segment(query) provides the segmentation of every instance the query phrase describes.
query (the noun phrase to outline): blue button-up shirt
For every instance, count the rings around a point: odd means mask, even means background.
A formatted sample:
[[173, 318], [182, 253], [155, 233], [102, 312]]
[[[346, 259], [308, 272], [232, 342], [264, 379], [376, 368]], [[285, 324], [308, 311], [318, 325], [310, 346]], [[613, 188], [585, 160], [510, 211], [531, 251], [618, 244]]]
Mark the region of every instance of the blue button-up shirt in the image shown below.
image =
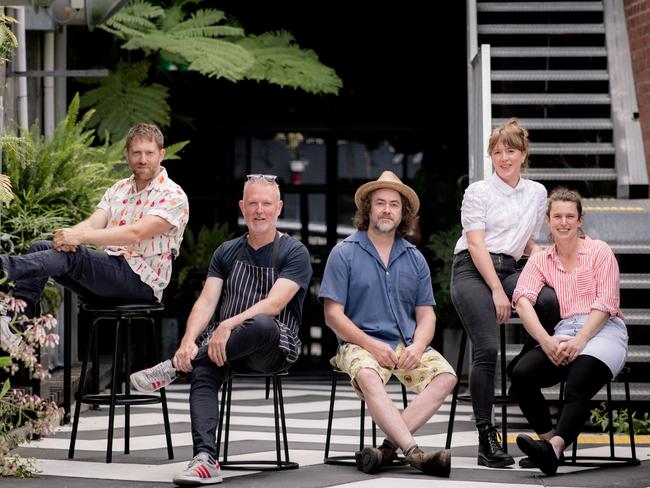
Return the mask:
[[373, 244], [369, 239], [366, 231], [357, 231], [333, 248], [327, 262], [319, 294], [320, 299], [330, 299], [343, 305], [346, 316], [363, 331], [374, 338], [390, 344], [394, 349], [401, 340], [408, 346], [412, 344], [416, 325], [415, 308], [419, 306], [431, 306], [435, 305], [429, 269], [425, 259], [415, 246], [400, 238], [396, 238], [391, 250], [388, 266], [385, 266]]

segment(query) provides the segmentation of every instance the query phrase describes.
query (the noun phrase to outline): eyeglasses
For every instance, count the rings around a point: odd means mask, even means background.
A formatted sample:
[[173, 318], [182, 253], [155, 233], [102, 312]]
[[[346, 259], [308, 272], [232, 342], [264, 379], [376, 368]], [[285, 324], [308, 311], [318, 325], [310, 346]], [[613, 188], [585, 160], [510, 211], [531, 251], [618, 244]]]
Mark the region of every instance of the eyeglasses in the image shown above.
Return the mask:
[[262, 179], [270, 183], [276, 182], [277, 178], [277, 176], [276, 175], [266, 174], [247, 174], [246, 177], [248, 181], [254, 181]]

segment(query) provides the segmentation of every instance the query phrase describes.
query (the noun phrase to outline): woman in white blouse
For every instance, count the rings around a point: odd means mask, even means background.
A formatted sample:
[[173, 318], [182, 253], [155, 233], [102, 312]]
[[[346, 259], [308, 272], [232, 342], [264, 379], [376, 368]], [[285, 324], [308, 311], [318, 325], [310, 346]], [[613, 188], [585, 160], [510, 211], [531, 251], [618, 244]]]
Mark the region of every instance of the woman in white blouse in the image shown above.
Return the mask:
[[[497, 433], [491, 422], [494, 396], [494, 378], [498, 347], [496, 324], [506, 323], [511, 313], [511, 295], [522, 267], [517, 264], [524, 254], [530, 255], [540, 249], [533, 239], [537, 236], [543, 223], [547, 192], [541, 184], [521, 177], [521, 169], [527, 165], [528, 147], [528, 131], [518, 125], [517, 119], [510, 119], [492, 131], [488, 146], [488, 152], [495, 171], [488, 179], [472, 183], [465, 191], [461, 211], [463, 232], [455, 247], [451, 284], [451, 299], [474, 347], [470, 380], [470, 390], [475, 420], [479, 435], [478, 464], [498, 468], [514, 464], [514, 459], [503, 450]], [[545, 287], [536, 306], [542, 322], [552, 328], [560, 318], [554, 291]]]
[[[537, 441], [526, 435], [519, 435], [516, 443], [539, 469], [548, 475], [556, 473], [562, 451], [575, 440], [589, 415], [589, 401], [609, 380], [618, 374], [624, 365], [628, 346], [628, 336], [620, 309], [618, 264], [612, 251], [605, 242], [591, 239], [581, 233], [583, 215], [580, 195], [575, 191], [560, 187], [551, 193], [548, 200], [547, 219], [554, 245], [532, 257], [522, 272], [513, 295], [513, 301], [526, 329], [541, 345], [525, 354], [513, 369], [511, 393], [519, 403], [522, 411], [541, 439]], [[542, 327], [533, 308], [538, 292], [544, 285], [550, 285], [556, 290], [562, 319], [550, 333]], [[563, 407], [554, 429], [548, 407], [540, 389], [562, 382], [566, 382]]]

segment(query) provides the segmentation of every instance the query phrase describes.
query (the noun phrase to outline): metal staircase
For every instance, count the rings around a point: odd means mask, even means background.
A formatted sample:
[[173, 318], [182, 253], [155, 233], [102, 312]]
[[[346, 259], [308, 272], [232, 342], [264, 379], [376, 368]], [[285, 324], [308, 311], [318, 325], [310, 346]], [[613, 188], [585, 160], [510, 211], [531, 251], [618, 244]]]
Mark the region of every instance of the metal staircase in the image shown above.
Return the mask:
[[[650, 401], [650, 311], [648, 307], [650, 292], [650, 202], [648, 198], [648, 179], [633, 79], [623, 2], [618, 0], [585, 1], [495, 1], [468, 0], [468, 85], [469, 167], [471, 182], [484, 178], [492, 172], [490, 160], [485, 153], [491, 128], [514, 116], [530, 131], [530, 168], [526, 176], [545, 184], [549, 190], [559, 184], [578, 189], [584, 196], [595, 198], [585, 200], [585, 230], [590, 236], [607, 241], [617, 254], [621, 270], [621, 300], [630, 334], [630, 350], [628, 364], [632, 371], [632, 396], [635, 401]], [[513, 356], [521, 347], [514, 343], [507, 348], [507, 355]]]

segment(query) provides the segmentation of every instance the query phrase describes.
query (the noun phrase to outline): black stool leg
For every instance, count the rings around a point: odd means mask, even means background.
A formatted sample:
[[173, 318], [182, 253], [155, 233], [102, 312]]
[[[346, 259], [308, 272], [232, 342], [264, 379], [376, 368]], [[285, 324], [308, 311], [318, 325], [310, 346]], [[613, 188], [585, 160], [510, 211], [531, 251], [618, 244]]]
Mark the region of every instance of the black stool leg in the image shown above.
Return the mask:
[[118, 370], [120, 366], [120, 331], [121, 320], [118, 318], [116, 323], [115, 334], [115, 343], [114, 348], [111, 392], [110, 397], [109, 418], [108, 435], [107, 446], [106, 463], [112, 463], [112, 449], [114, 430], [114, 423], [116, 400], [118, 385]]
[[[123, 333], [125, 337], [125, 350], [123, 353], [125, 364], [125, 376], [124, 380], [125, 388], [125, 394], [130, 396], [130, 364], [131, 342], [131, 320], [130, 318], [126, 320], [126, 327]], [[125, 407], [124, 444], [124, 453], [129, 455], [130, 451], [130, 405], [126, 404]], [[120, 379], [120, 391], [121, 389], [122, 379]]]
[[501, 394], [504, 400], [502, 407], [502, 445], [504, 452], [508, 453], [507, 426], [507, 405], [505, 401], [507, 394], [506, 363], [506, 343], [505, 332], [506, 324], [498, 324], [500, 332], [500, 352], [501, 356], [500, 360], [501, 370]]
[[284, 449], [285, 453], [285, 461], [288, 462], [290, 461], [289, 456], [288, 442], [287, 433], [286, 418], [285, 416], [284, 405], [282, 387], [281, 376], [277, 375], [274, 375], [274, 381], [277, 380], [278, 388], [278, 396], [280, 411], [280, 417], [283, 436]]
[[463, 329], [462, 337], [460, 347], [456, 372], [458, 380], [455, 387], [454, 387], [450, 409], [450, 413], [445, 448], [450, 450], [453, 433], [454, 422], [457, 404], [460, 385], [460, 380], [462, 372], [465, 351], [467, 340], [467, 332]]
[[72, 459], [74, 456], [75, 447], [82, 400], [85, 392], [85, 385], [87, 368], [93, 345], [96, 325], [97, 321], [93, 321], [89, 331], [88, 341], [81, 370], [76, 402], [75, 406], [75, 410], [72, 430], [69, 450], [68, 454], [68, 458]]
[[630, 389], [627, 374], [624, 379], [625, 396], [627, 412], [628, 412], [628, 426], [630, 435], [631, 457], [633, 462], [639, 463], [636, 457], [636, 452], [634, 432], [633, 423], [631, 412], [632, 412], [632, 408], [630, 394]]
[[217, 459], [219, 458], [221, 445], [221, 440], [223, 433], [223, 426], [225, 410], [226, 401], [227, 393], [227, 381], [222, 386], [221, 398], [217, 433], [216, 450], [216, 455]]
[[281, 454], [279, 421], [278, 389], [275, 376], [273, 378], [273, 394], [274, 422], [275, 430], [276, 452], [276, 463], [279, 468], [282, 464]]
[[227, 462], [228, 451], [229, 441], [229, 432], [230, 422], [231, 406], [232, 384], [232, 378], [230, 378], [227, 383], [226, 415], [225, 433], [224, 440], [224, 454], [223, 459], [224, 463]]
[[[161, 388], [159, 391], [161, 399], [162, 409], [166, 440], [167, 443], [168, 459], [174, 459], [173, 447], [172, 443], [167, 401], [165, 388]], [[147, 318], [147, 319], [151, 325], [153, 341], [153, 347], [156, 360], [157, 362], [160, 357], [160, 350], [158, 338], [156, 333], [155, 322], [153, 318]], [[130, 379], [127, 371], [127, 385], [130, 385]]]
[[611, 386], [611, 381], [608, 381], [606, 385], [607, 397], [607, 406], [609, 418], [608, 426], [610, 447], [610, 455], [613, 459], [615, 457], [614, 436], [613, 413], [612, 403]]
[[335, 397], [337, 384], [337, 375], [334, 371], [332, 374], [332, 379], [330, 401], [327, 428], [324, 459], [324, 462], [328, 462], [331, 439], [331, 434], [332, 428]]
[[359, 449], [360, 451], [364, 449], [365, 439], [365, 401], [361, 400], [360, 415], [360, 438]]

